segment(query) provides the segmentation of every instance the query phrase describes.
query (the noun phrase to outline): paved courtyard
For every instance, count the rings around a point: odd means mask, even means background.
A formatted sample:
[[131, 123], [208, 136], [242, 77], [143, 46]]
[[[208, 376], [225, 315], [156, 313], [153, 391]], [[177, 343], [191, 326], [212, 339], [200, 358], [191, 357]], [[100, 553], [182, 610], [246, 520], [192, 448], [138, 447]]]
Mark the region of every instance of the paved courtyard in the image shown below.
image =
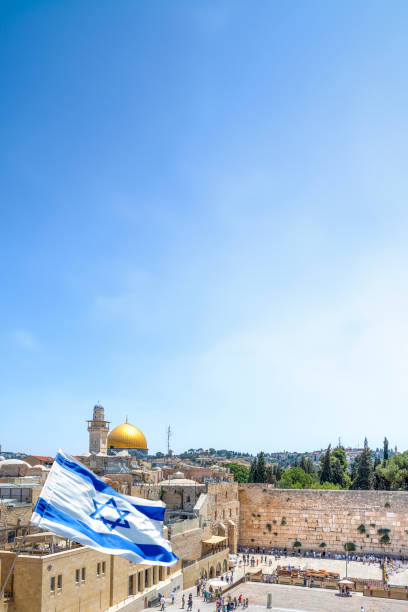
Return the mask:
[[[360, 594], [355, 594], [350, 598], [339, 598], [334, 591], [279, 585], [266, 585], [258, 583], [245, 583], [228, 592], [234, 597], [241, 593], [249, 599], [249, 605], [248, 612], [260, 612], [260, 607], [266, 610], [267, 593], [272, 593], [273, 612], [359, 612], [363, 604], [365, 612], [408, 612], [408, 602], [402, 602], [395, 600], [387, 600], [365, 597]], [[206, 612], [209, 608], [212, 612], [216, 607], [212, 604], [203, 604], [200, 612]]]
[[[346, 571], [346, 565], [344, 560], [329, 559], [325, 558], [321, 559], [289, 557], [281, 557], [277, 562], [272, 556], [268, 558], [268, 564], [260, 564], [260, 555], [254, 555], [259, 562], [258, 566], [254, 568], [246, 566], [247, 572], [258, 572], [260, 568], [268, 574], [279, 565], [290, 565], [297, 568], [304, 569], [321, 569], [333, 571], [339, 573], [341, 578], [345, 577]], [[355, 578], [366, 578], [382, 580], [382, 572], [378, 563], [372, 564], [353, 561], [348, 563], [348, 576]], [[408, 586], [408, 565], [404, 563], [389, 575], [389, 583], [393, 585]], [[242, 561], [241, 555], [241, 564], [237, 570], [237, 576], [242, 575], [243, 568]], [[273, 561], [269, 567], [269, 558]]]
[[[247, 612], [267, 612], [266, 603], [268, 593], [272, 593], [272, 612], [359, 612], [364, 605], [364, 612], [408, 612], [408, 602], [403, 602], [396, 600], [387, 600], [376, 598], [365, 597], [361, 594], [356, 593], [350, 598], [340, 598], [333, 591], [281, 585], [266, 585], [258, 583], [247, 583], [239, 585], [228, 593], [233, 597], [242, 594], [249, 599], [249, 606]], [[186, 598], [189, 592], [193, 592], [193, 612], [215, 612], [215, 603], [204, 603], [202, 597], [195, 597], [196, 588], [185, 590]], [[181, 608], [181, 594], [178, 593], [174, 606], [168, 604], [168, 608], [177, 611]], [[238, 612], [245, 612], [242, 608], [237, 608]]]
[[[233, 597], [242, 594], [249, 599], [249, 605], [248, 612], [261, 612], [266, 609], [267, 594], [272, 593], [273, 612], [360, 612], [362, 605], [365, 612], [408, 612], [408, 602], [403, 602], [396, 600], [365, 597], [359, 593], [353, 593], [352, 598], [339, 598], [335, 591], [330, 590], [271, 584], [255, 583], [248, 582], [239, 585], [227, 593]], [[272, 560], [272, 566], [261, 564], [254, 568], [245, 567], [247, 572], [255, 572], [261, 569], [268, 573], [278, 565], [290, 565], [294, 567], [322, 569], [338, 572], [341, 577], [345, 577], [345, 561], [329, 559], [321, 559], [288, 557], [282, 558], [278, 561]], [[348, 567], [348, 575], [357, 578], [369, 578], [381, 580], [383, 574], [378, 564], [367, 565], [360, 562], [349, 562]], [[187, 597], [188, 592], [193, 592], [193, 612], [215, 612], [215, 603], [204, 603], [202, 597], [196, 597], [196, 587], [184, 591]], [[390, 583], [395, 584], [408, 584], [408, 571], [401, 571], [391, 577]], [[243, 564], [235, 568], [234, 577], [235, 581], [243, 575]], [[180, 608], [181, 594], [178, 594], [174, 605], [175, 611]], [[238, 608], [238, 612], [243, 612], [242, 608]], [[259, 555], [254, 556], [260, 560]]]

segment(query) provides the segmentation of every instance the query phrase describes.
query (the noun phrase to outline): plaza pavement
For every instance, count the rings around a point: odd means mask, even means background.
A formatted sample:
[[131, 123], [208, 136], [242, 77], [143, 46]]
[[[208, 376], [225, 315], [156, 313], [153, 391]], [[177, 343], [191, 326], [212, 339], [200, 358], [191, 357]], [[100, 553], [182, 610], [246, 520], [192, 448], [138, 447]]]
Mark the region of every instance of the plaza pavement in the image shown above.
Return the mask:
[[[364, 597], [361, 593], [353, 593], [352, 598], [341, 598], [337, 596], [335, 591], [302, 587], [247, 582], [231, 589], [227, 594], [233, 597], [241, 593], [250, 600], [247, 612], [266, 612], [266, 601], [268, 592], [272, 593], [272, 612], [359, 612], [363, 604], [365, 612], [408, 612], [408, 602], [403, 602], [396, 600]], [[253, 568], [246, 566], [246, 572], [257, 572], [260, 568], [269, 572], [278, 565], [290, 565], [294, 567], [322, 569], [338, 572], [341, 578], [345, 576], [345, 560], [284, 557], [277, 561], [273, 558], [271, 566], [263, 564]], [[382, 579], [382, 573], [378, 564], [369, 565], [361, 562], [348, 562], [348, 576], [356, 578], [363, 578]], [[215, 604], [204, 602], [202, 597], [196, 597], [196, 586], [184, 591], [187, 600], [189, 592], [193, 592], [193, 612], [215, 612]], [[408, 570], [394, 575], [391, 580], [391, 584], [408, 584]], [[243, 575], [243, 567], [242, 563], [234, 571], [234, 582]], [[174, 611], [180, 609], [181, 593], [176, 596]], [[242, 608], [237, 608], [238, 612], [242, 612]], [[260, 559], [260, 554], [254, 557]], [[397, 576], [401, 583], [396, 581]]]
[[[365, 612], [408, 612], [408, 602], [365, 597], [361, 594], [355, 592], [351, 598], [339, 598], [334, 591], [282, 585], [255, 583], [248, 583], [240, 584], [227, 593], [233, 597], [241, 594], [249, 599], [249, 606], [246, 612], [267, 612], [266, 603], [268, 593], [272, 593], [272, 612], [359, 612], [363, 604]], [[215, 603], [205, 603], [202, 597], [195, 597], [196, 587], [184, 591], [187, 601], [189, 592], [193, 592], [193, 612], [215, 612]], [[178, 612], [181, 606], [181, 592], [176, 598], [174, 606], [167, 606]], [[237, 608], [238, 612], [245, 612], [241, 608]]]

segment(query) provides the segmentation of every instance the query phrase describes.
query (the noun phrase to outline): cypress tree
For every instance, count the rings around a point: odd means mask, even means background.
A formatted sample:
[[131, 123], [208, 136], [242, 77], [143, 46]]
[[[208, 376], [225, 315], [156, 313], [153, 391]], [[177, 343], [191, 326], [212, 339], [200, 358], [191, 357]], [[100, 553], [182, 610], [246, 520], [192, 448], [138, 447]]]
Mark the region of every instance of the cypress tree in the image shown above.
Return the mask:
[[358, 470], [359, 462], [360, 457], [358, 456], [352, 461], [351, 466], [351, 478], [353, 482], [356, 479]]
[[273, 474], [276, 480], [276, 482], [279, 482], [281, 479], [283, 472], [283, 471], [282, 467], [278, 464], [273, 466]]
[[387, 437], [384, 438], [383, 447], [383, 459], [385, 463], [389, 458], [389, 443]]
[[276, 480], [272, 470], [272, 466], [270, 465], [269, 464], [266, 468], [266, 482], [270, 484], [275, 484], [276, 482]]
[[352, 486], [353, 489], [359, 489], [368, 490], [373, 488], [374, 480], [373, 468], [372, 455], [372, 451], [366, 446], [360, 455], [357, 471], [357, 474]]
[[320, 475], [320, 482], [321, 484], [325, 482], [331, 482], [332, 480], [331, 465], [331, 445], [329, 445], [324, 456], [321, 474]]
[[258, 456], [256, 473], [255, 474], [255, 482], [264, 483], [266, 482], [266, 465], [264, 456], [264, 452], [263, 454], [262, 450]]
[[340, 485], [343, 486], [344, 473], [341, 465], [339, 460], [335, 459], [331, 466], [332, 476], [331, 482], [336, 485]]
[[256, 479], [257, 469], [257, 457], [254, 457], [254, 458], [251, 464], [250, 469], [248, 480], [248, 482], [252, 483], [256, 482], [255, 477]]

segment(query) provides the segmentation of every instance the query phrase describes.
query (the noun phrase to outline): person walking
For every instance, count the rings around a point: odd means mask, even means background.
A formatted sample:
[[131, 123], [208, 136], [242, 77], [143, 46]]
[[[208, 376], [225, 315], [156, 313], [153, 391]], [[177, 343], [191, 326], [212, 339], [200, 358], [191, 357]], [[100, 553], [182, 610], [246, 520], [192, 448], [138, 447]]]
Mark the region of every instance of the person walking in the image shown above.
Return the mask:
[[174, 589], [171, 593], [171, 604], [174, 605], [175, 599], [175, 593]]
[[162, 595], [160, 599], [161, 608], [159, 609], [162, 611], [164, 611], [165, 605], [165, 599], [163, 595]]
[[184, 609], [185, 607], [185, 594], [183, 593], [181, 601], [182, 605], [181, 604], [181, 609]]

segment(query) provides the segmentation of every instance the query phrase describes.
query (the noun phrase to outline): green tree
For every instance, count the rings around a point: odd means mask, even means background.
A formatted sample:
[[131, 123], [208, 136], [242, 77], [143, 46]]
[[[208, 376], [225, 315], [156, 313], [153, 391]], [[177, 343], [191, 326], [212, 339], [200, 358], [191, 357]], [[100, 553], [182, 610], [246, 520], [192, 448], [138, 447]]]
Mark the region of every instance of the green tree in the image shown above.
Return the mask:
[[276, 482], [279, 482], [281, 479], [283, 473], [283, 469], [279, 464], [275, 464], [272, 469], [272, 472]]
[[334, 484], [330, 482], [325, 482], [321, 484], [317, 483], [316, 482], [316, 486], [312, 488], [316, 488], [326, 490], [338, 490], [343, 488], [342, 486], [338, 484]]
[[250, 466], [248, 482], [253, 483], [258, 481], [256, 481], [257, 469], [257, 462], [258, 464], [257, 457], [256, 458], [255, 456]]
[[359, 460], [356, 477], [352, 485], [352, 489], [359, 489], [368, 490], [373, 488], [374, 482], [373, 471], [372, 452], [369, 448], [365, 446], [362, 452], [359, 457]]
[[234, 477], [235, 482], [243, 483], [247, 483], [249, 478], [250, 469], [244, 465], [235, 463], [225, 463], [224, 465], [229, 468]]
[[332, 482], [331, 461], [331, 445], [329, 445], [326, 451], [322, 461], [322, 467], [320, 477], [320, 481], [321, 483], [328, 482]]
[[264, 454], [262, 451], [258, 454], [257, 467], [255, 474], [255, 478], [254, 482], [263, 483], [267, 482], [266, 481], [266, 464]]
[[271, 465], [268, 465], [266, 468], [266, 482], [269, 484], [276, 484], [276, 479], [273, 473], [273, 470]]
[[385, 463], [389, 458], [389, 443], [387, 437], [384, 438], [383, 447], [383, 459]]
[[302, 468], [298, 467], [293, 467], [283, 472], [282, 476], [279, 483], [279, 488], [286, 489], [308, 489], [313, 488], [317, 484], [315, 480], [311, 475], [306, 473]]
[[331, 455], [333, 459], [337, 459], [339, 462], [342, 470], [345, 471], [347, 468], [347, 462], [345, 450], [343, 447], [337, 447], [332, 450], [332, 451]]
[[353, 482], [356, 479], [357, 475], [360, 458], [358, 455], [352, 462], [351, 465], [351, 478]]
[[380, 487], [389, 490], [408, 490], [408, 451], [405, 452], [398, 455], [393, 455], [388, 461], [377, 466], [375, 474], [382, 486]]
[[343, 486], [344, 472], [338, 459], [334, 459], [334, 460], [331, 464], [331, 482], [334, 484], [338, 485]]
[[314, 477], [316, 477], [316, 470], [312, 460], [309, 458], [308, 457], [305, 463], [305, 470], [306, 472]]

